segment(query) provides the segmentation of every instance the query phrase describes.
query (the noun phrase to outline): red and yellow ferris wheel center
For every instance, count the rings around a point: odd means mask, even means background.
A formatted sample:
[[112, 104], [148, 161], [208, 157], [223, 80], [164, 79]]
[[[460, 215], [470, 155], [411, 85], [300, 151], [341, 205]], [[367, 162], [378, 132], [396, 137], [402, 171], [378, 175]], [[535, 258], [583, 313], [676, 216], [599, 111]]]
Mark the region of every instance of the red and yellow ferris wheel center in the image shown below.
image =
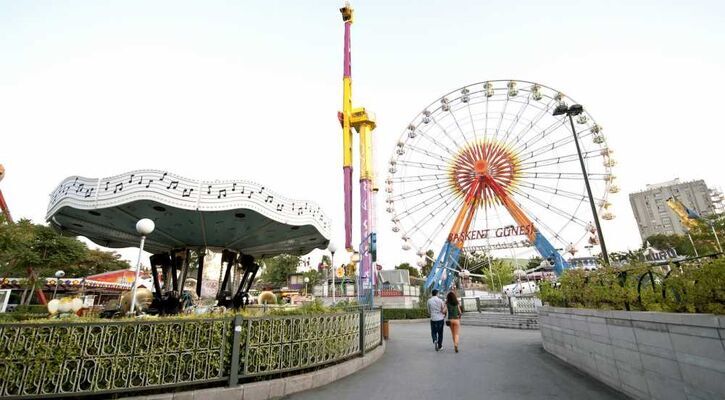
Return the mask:
[[475, 198], [482, 207], [501, 203], [496, 191], [500, 188], [509, 193], [514, 189], [520, 169], [518, 159], [511, 149], [499, 142], [488, 140], [481, 140], [465, 146], [454, 158], [450, 165], [450, 183], [454, 190], [459, 196]]

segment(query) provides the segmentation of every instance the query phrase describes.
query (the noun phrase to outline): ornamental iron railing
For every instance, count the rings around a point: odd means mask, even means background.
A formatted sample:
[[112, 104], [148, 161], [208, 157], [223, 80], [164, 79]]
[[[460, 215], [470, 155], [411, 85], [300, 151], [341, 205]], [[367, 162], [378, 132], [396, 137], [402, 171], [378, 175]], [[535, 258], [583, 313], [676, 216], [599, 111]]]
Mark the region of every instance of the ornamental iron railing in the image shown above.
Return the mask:
[[472, 297], [465, 297], [461, 298], [461, 304], [464, 312], [496, 312], [514, 314], [536, 314], [538, 309], [542, 304], [540, 299], [535, 296], [521, 295], [523, 296], [507, 297], [499, 299], [483, 299]]
[[363, 355], [382, 343], [381, 309], [361, 309], [331, 314], [319, 314], [298, 316], [167, 318], [155, 320], [95, 322], [61, 322], [0, 324], [0, 396], [4, 399], [23, 399], [72, 397], [200, 385], [221, 385], [223, 381], [232, 386], [247, 378], [305, 370]]

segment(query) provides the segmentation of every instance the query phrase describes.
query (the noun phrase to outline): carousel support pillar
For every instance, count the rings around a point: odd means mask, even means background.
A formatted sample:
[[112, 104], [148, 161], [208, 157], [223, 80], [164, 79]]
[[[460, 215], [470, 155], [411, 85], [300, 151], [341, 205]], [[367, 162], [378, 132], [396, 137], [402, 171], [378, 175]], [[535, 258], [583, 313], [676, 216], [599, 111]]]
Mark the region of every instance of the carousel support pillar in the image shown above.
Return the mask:
[[185, 282], [187, 278], [189, 266], [190, 258], [190, 250], [186, 249], [183, 254], [183, 260], [182, 267], [178, 284], [177, 290], [180, 294], [184, 294], [183, 293]]
[[201, 298], [202, 283], [204, 263], [205, 253], [203, 249], [198, 251], [198, 269], [197, 274], [196, 293], [199, 298]]
[[160, 302], [162, 298], [162, 291], [159, 280], [159, 276], [158, 272], [157, 265], [162, 265], [162, 274], [169, 262], [169, 256], [166, 252], [162, 254], [157, 254], [153, 255], [149, 258], [151, 269], [152, 276], [152, 280], [154, 287], [155, 292], [154, 297]]
[[183, 263], [182, 257], [178, 257], [178, 250], [172, 252], [171, 263], [171, 287], [173, 291], [178, 293], [179, 270], [180, 270]]

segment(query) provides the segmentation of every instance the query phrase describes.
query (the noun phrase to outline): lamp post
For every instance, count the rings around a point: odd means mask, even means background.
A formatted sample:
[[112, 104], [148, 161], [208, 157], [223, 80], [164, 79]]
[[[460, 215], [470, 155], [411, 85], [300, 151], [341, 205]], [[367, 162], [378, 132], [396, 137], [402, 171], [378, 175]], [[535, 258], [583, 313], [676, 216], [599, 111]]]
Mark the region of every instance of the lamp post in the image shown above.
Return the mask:
[[304, 277], [303, 282], [304, 280], [305, 286], [305, 297], [307, 297], [308, 293], [308, 291], [307, 286], [310, 280], [309, 277]]
[[599, 240], [605, 265], [610, 265], [609, 258], [604, 239], [592, 193], [584, 161], [582, 155], [575, 126], [572, 117], [581, 114], [584, 110], [583, 106], [576, 104], [569, 107], [564, 103], [562, 102], [554, 110], [553, 115], [556, 116], [567, 114], [570, 122], [573, 135], [587, 192], [591, 209], [597, 230]]
[[140, 275], [141, 259], [145, 242], [146, 236], [152, 233], [155, 228], [154, 222], [150, 219], [145, 218], [138, 221], [136, 225], [136, 230], [141, 236], [139, 252], [138, 258], [136, 266], [135, 277], [132, 290], [132, 297], [130, 310], [130, 314], [135, 314], [136, 299], [136, 295], [139, 276]]
[[328, 245], [328, 250], [329, 250], [331, 254], [330, 269], [329, 269], [332, 273], [332, 303], [334, 306], [335, 302], [335, 279], [336, 271], [334, 259], [335, 251], [336, 253], [337, 248], [336, 244], [334, 242], [330, 242]]
[[64, 277], [65, 276], [65, 272], [61, 270], [59, 270], [55, 272], [55, 277], [56, 279], [55, 286], [53, 294], [53, 299], [55, 299], [60, 279]]

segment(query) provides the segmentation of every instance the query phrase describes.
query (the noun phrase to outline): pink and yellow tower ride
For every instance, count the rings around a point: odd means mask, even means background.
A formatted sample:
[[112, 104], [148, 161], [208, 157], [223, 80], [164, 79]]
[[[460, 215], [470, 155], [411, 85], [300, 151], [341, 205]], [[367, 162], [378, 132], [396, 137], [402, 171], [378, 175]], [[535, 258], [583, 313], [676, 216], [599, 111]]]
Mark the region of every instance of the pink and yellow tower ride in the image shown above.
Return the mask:
[[343, 133], [343, 160], [345, 227], [345, 248], [349, 251], [356, 250], [352, 240], [352, 163], [353, 129], [358, 132], [360, 145], [360, 206], [361, 242], [359, 247], [361, 256], [359, 273], [360, 277], [361, 293], [365, 293], [365, 302], [372, 302], [372, 289], [375, 282], [372, 260], [371, 243], [374, 239], [374, 221], [373, 198], [374, 175], [372, 133], [376, 126], [374, 116], [361, 107], [353, 109], [352, 102], [351, 57], [350, 44], [351, 26], [353, 22], [353, 10], [348, 2], [340, 10], [344, 24], [343, 106], [342, 111], [338, 113], [338, 118], [341, 124]]

